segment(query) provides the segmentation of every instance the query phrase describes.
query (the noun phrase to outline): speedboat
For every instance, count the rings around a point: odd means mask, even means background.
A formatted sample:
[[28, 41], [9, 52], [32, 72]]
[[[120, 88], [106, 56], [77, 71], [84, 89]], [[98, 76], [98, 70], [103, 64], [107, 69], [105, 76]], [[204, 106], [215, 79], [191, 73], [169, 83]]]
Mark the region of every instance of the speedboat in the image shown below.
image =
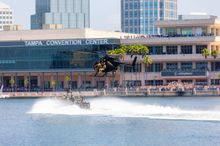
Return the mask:
[[90, 109], [90, 103], [89, 102], [85, 102], [84, 99], [84, 97], [79, 95], [77, 96], [73, 96], [71, 92], [71, 94], [66, 93], [68, 94], [63, 97], [63, 98], [70, 101], [74, 104], [78, 106], [83, 109]]

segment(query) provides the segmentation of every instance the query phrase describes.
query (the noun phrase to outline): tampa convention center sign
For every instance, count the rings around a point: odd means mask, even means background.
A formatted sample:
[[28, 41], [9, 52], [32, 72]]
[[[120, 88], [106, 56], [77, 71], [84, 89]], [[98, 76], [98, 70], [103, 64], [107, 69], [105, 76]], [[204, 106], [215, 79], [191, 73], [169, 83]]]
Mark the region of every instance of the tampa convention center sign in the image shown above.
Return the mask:
[[105, 45], [112, 44], [113, 42], [112, 40], [106, 39], [86, 39], [82, 40], [78, 39], [79, 40], [48, 40], [40, 41], [42, 40], [30, 41], [24, 41], [25, 45], [25, 46], [29, 47], [27, 46], [64, 46], [81, 45]]

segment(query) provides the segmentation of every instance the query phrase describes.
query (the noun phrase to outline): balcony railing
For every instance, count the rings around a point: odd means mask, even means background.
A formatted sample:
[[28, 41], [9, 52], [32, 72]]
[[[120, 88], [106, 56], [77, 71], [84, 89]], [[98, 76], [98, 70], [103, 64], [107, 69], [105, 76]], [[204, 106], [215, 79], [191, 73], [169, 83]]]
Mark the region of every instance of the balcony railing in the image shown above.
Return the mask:
[[161, 76], [165, 77], [170, 76], [207, 76], [207, 74], [208, 74], [206, 70], [165, 70], [167, 71], [163, 71], [161, 72]]

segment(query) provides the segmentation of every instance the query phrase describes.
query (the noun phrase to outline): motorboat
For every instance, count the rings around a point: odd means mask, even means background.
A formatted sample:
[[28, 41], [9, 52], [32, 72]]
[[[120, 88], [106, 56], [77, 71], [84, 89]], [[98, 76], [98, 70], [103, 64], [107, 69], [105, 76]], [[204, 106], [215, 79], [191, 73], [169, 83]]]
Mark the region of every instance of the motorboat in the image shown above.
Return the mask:
[[71, 91], [69, 92], [67, 92], [66, 96], [65, 94], [63, 98], [70, 101], [74, 104], [78, 106], [83, 109], [90, 109], [90, 103], [85, 101], [84, 102], [84, 97], [80, 95], [74, 96], [73, 95]]

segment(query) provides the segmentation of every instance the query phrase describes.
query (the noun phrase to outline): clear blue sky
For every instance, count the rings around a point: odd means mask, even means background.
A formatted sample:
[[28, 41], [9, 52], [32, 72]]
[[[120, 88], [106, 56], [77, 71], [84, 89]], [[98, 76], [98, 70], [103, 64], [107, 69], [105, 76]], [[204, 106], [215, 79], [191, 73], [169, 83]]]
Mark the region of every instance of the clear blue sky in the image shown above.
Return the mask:
[[[104, 30], [119, 30], [120, 28], [120, 0], [90, 0], [91, 2], [91, 28], [99, 29]], [[220, 18], [220, 10], [219, 8], [220, 4], [220, 0], [178, 0], [178, 14], [187, 14], [191, 12], [205, 12], [209, 14], [219, 16]], [[29, 29], [30, 25], [30, 15], [34, 13], [35, 9], [35, 0], [0, 0], [1, 1], [9, 5], [13, 8], [15, 16], [15, 23], [17, 24], [21, 24], [23, 25], [25, 29]]]

